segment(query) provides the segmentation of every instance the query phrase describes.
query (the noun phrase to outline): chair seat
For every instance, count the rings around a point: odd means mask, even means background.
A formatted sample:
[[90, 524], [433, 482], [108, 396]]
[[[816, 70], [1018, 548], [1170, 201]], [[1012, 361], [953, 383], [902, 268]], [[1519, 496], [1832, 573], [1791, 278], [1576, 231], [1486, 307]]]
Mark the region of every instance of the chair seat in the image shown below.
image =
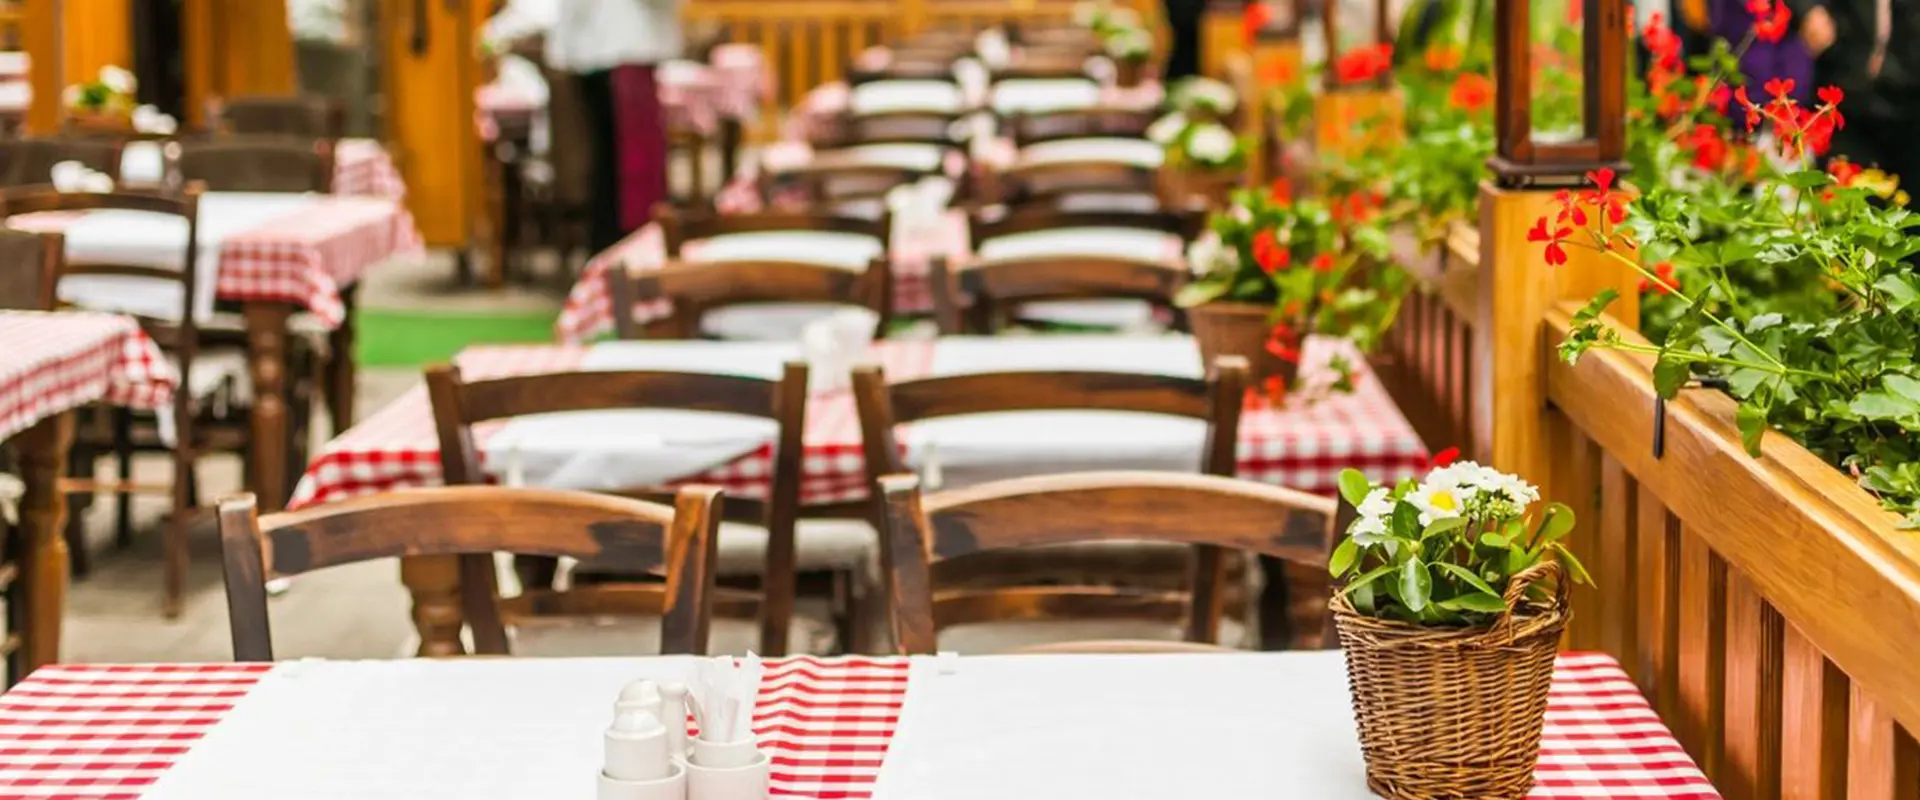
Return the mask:
[[[796, 567], [800, 571], [852, 570], [862, 576], [877, 577], [878, 534], [867, 521], [848, 519], [802, 519], [796, 525]], [[727, 576], [760, 574], [764, 568], [768, 534], [765, 528], [750, 524], [726, 522], [721, 525], [718, 543], [717, 574]]]
[[706, 312], [701, 319], [702, 336], [724, 340], [743, 341], [800, 341], [803, 332], [809, 324], [827, 319], [851, 306], [843, 304], [813, 303], [757, 303], [718, 308]]
[[[251, 377], [246, 352], [225, 348], [199, 352], [194, 358], [188, 388], [194, 400], [202, 400], [212, 397], [230, 386], [232, 391], [228, 399], [242, 406], [248, 405], [252, 397]], [[175, 370], [179, 368], [178, 357], [168, 356]]]
[[1112, 300], [1070, 300], [1027, 303], [1018, 309], [1017, 316], [1020, 320], [1131, 332], [1153, 332], [1164, 328], [1156, 318], [1152, 305], [1144, 301], [1116, 299]]
[[[660, 640], [660, 620], [656, 618], [623, 618], [616, 621], [546, 620], [520, 625], [510, 630], [510, 646], [515, 657], [562, 657], [627, 656], [658, 652]], [[800, 602], [792, 618], [789, 641], [789, 653], [821, 655], [835, 652], [838, 643], [834, 625], [819, 603]], [[711, 621], [708, 652], [712, 654], [744, 655], [761, 649], [759, 622], [755, 619], [717, 617]]]

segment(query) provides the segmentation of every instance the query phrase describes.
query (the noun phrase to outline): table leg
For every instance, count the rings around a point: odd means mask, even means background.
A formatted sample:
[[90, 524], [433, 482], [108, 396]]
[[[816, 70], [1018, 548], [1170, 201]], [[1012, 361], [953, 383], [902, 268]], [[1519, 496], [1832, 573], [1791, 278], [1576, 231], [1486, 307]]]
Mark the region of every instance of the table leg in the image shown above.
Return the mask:
[[352, 425], [354, 417], [354, 405], [357, 387], [357, 372], [354, 354], [356, 327], [355, 310], [358, 288], [357, 284], [343, 288], [342, 295], [346, 316], [339, 327], [330, 332], [326, 403], [331, 420], [333, 436], [337, 436]]
[[261, 512], [277, 511], [284, 507], [286, 496], [289, 431], [287, 364], [288, 320], [293, 308], [288, 304], [273, 302], [248, 302], [243, 306], [247, 329], [248, 359], [254, 394], [251, 422], [249, 488], [256, 496]]
[[721, 119], [720, 136], [721, 179], [720, 184], [723, 188], [731, 182], [737, 172], [740, 149], [743, 143], [743, 125], [740, 119], [729, 116]]
[[65, 471], [65, 461], [74, 436], [74, 417], [69, 411], [42, 420], [15, 438], [25, 490], [20, 510], [26, 550], [20, 565], [26, 607], [23, 614], [16, 612], [11, 619], [26, 625], [15, 631], [23, 638], [20, 653], [13, 661], [11, 679], [17, 681], [35, 668], [57, 662], [70, 556], [64, 536], [66, 506], [57, 483]]
[[401, 578], [413, 599], [412, 616], [421, 641], [417, 655], [424, 657], [454, 656], [466, 653], [460, 638], [464, 620], [460, 604], [459, 566], [456, 556], [415, 556], [401, 558]]

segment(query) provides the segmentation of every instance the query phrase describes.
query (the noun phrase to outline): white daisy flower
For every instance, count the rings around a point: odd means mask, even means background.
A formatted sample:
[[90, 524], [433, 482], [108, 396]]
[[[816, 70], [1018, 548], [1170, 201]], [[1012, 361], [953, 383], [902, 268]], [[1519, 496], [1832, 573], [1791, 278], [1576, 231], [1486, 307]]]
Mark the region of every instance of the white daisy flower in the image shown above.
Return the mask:
[[1397, 504], [1389, 497], [1390, 491], [1384, 487], [1375, 487], [1355, 509], [1360, 517], [1375, 517], [1384, 518], [1389, 517]]
[[1217, 124], [1208, 124], [1197, 127], [1189, 135], [1187, 141], [1188, 156], [1203, 164], [1215, 165], [1222, 164], [1231, 159], [1239, 144], [1231, 132], [1224, 127]]
[[1363, 516], [1355, 521], [1348, 530], [1349, 536], [1360, 546], [1370, 546], [1380, 544], [1391, 539], [1387, 535], [1387, 519], [1380, 517], [1367, 517]]
[[1406, 500], [1419, 510], [1418, 523], [1424, 527], [1430, 525], [1436, 520], [1461, 517], [1466, 508], [1466, 498], [1461, 497], [1463, 490], [1458, 487], [1429, 485], [1423, 483], [1407, 496]]
[[1230, 113], [1238, 104], [1238, 96], [1234, 89], [1224, 82], [1204, 77], [1190, 78], [1181, 88], [1181, 97], [1186, 105], [1194, 107], [1204, 107], [1219, 113]]
[[1188, 126], [1188, 119], [1183, 113], [1175, 111], [1168, 114], [1153, 123], [1146, 131], [1146, 137], [1151, 141], [1164, 147], [1173, 143]]
[[1153, 44], [1152, 36], [1145, 30], [1138, 28], [1124, 28], [1117, 31], [1108, 37], [1105, 43], [1105, 50], [1109, 56], [1121, 59], [1143, 58], [1151, 53]]
[[1237, 265], [1234, 255], [1224, 247], [1217, 233], [1208, 231], [1190, 245], [1186, 254], [1189, 269], [1195, 275], [1201, 277], [1222, 271], [1232, 271]]

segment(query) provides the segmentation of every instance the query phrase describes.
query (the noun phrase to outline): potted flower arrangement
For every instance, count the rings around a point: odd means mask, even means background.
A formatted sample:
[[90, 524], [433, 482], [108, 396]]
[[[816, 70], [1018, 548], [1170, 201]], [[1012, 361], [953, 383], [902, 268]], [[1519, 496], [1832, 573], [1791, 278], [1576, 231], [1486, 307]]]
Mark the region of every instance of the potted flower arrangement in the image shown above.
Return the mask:
[[1540, 500], [1538, 489], [1520, 478], [1470, 462], [1458, 462], [1392, 487], [1373, 484], [1352, 468], [1339, 475], [1340, 495], [1359, 512], [1330, 558], [1330, 573], [1345, 582], [1330, 604], [1343, 650], [1370, 790], [1392, 800], [1471, 797], [1487, 800], [1520, 800], [1531, 791], [1558, 643], [1569, 616], [1567, 594], [1570, 583], [1590, 580], [1562, 541], [1576, 522], [1569, 508], [1553, 502], [1534, 518], [1527, 511]]
[[[1363, 259], [1378, 259], [1386, 255], [1386, 235], [1377, 218], [1357, 212], [1365, 199], [1293, 199], [1283, 184], [1270, 191], [1241, 190], [1233, 194], [1231, 207], [1212, 215], [1210, 229], [1191, 248], [1187, 258], [1194, 277], [1175, 299], [1186, 310], [1198, 345], [1207, 362], [1222, 354], [1246, 357], [1270, 398], [1295, 386], [1308, 334], [1348, 337], [1363, 351], [1373, 348], [1396, 316], [1408, 279], [1398, 270], [1359, 269]], [[1331, 365], [1339, 376], [1332, 388], [1345, 388], [1349, 365], [1336, 358]]]
[[137, 81], [130, 71], [109, 64], [101, 68], [94, 80], [70, 85], [64, 91], [63, 100], [67, 110], [67, 119], [70, 126], [87, 129], [112, 130], [130, 130], [132, 125], [131, 116], [136, 105], [135, 96]]
[[1140, 85], [1144, 82], [1154, 43], [1151, 33], [1143, 27], [1128, 26], [1114, 28], [1102, 33], [1102, 48], [1116, 66], [1116, 85], [1122, 88], [1132, 88]]
[[1170, 207], [1185, 208], [1197, 198], [1211, 208], [1224, 208], [1233, 189], [1239, 185], [1248, 164], [1251, 147], [1219, 121], [1194, 118], [1175, 110], [1148, 127], [1147, 137], [1164, 148], [1165, 155], [1159, 175], [1163, 202]]

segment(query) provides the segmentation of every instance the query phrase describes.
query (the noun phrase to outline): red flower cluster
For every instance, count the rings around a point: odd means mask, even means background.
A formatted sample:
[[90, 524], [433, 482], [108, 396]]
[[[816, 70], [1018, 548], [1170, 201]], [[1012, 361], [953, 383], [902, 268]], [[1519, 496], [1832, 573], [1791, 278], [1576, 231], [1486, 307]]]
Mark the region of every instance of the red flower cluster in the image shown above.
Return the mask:
[[1283, 176], [1275, 179], [1272, 183], [1269, 190], [1269, 197], [1275, 204], [1287, 205], [1292, 203], [1294, 196], [1293, 188], [1289, 179]]
[[1682, 76], [1684, 69], [1680, 39], [1666, 26], [1663, 13], [1655, 12], [1650, 17], [1642, 32], [1642, 38], [1653, 59], [1646, 76], [1649, 93], [1655, 100], [1657, 116], [1669, 119], [1680, 115], [1682, 100], [1672, 89], [1674, 83]]
[[1466, 72], [1459, 75], [1452, 86], [1449, 97], [1450, 104], [1456, 108], [1472, 113], [1482, 111], [1492, 102], [1494, 91], [1494, 84], [1491, 79], [1478, 73]]
[[1777, 0], [1748, 0], [1746, 7], [1748, 11], [1754, 18], [1754, 35], [1759, 42], [1778, 43], [1788, 34], [1791, 12], [1784, 2]]
[[1242, 20], [1242, 32], [1244, 40], [1249, 46], [1253, 44], [1258, 34], [1271, 20], [1273, 15], [1272, 10], [1268, 5], [1262, 2], [1247, 3], [1244, 10]]
[[1339, 56], [1334, 65], [1334, 74], [1340, 84], [1369, 82], [1385, 73], [1392, 67], [1392, 46], [1389, 42], [1353, 49]]
[[1291, 254], [1277, 238], [1275, 231], [1267, 230], [1256, 235], [1252, 243], [1252, 252], [1255, 262], [1267, 275], [1286, 268], [1290, 265]]
[[1379, 192], [1367, 191], [1350, 193], [1344, 196], [1332, 198], [1329, 202], [1330, 217], [1337, 223], [1358, 223], [1367, 221], [1377, 214], [1379, 207], [1386, 200]]
[[1547, 217], [1540, 217], [1533, 228], [1528, 231], [1528, 241], [1546, 243], [1544, 253], [1546, 262], [1551, 266], [1558, 266], [1567, 263], [1568, 256], [1562, 242], [1572, 234], [1572, 228], [1563, 225], [1550, 232]]
[[1699, 123], [1687, 134], [1680, 141], [1682, 148], [1692, 151], [1694, 167], [1709, 172], [1718, 172], [1725, 169], [1732, 146], [1716, 126], [1706, 123]]
[[1315, 256], [1310, 263], [1311, 270], [1321, 273], [1331, 273], [1335, 267], [1335, 259], [1329, 254], [1323, 253]]
[[1664, 295], [1670, 294], [1680, 286], [1674, 271], [1674, 266], [1669, 262], [1660, 262], [1653, 268], [1654, 276], [1659, 280], [1655, 281], [1642, 278], [1639, 285], [1639, 291], [1643, 293], [1652, 290]]
[[1428, 70], [1435, 73], [1449, 73], [1459, 68], [1462, 61], [1462, 55], [1458, 49], [1443, 44], [1430, 47], [1426, 50], [1424, 57], [1425, 65]]
[[1847, 187], [1852, 186], [1854, 181], [1862, 171], [1862, 168], [1843, 157], [1830, 160], [1827, 166], [1828, 173], [1834, 178], [1837, 185], [1841, 187]]
[[1299, 363], [1301, 352], [1301, 337], [1284, 320], [1274, 326], [1265, 345], [1266, 351], [1281, 360], [1290, 363]]
[[1830, 147], [1833, 132], [1844, 128], [1845, 120], [1837, 108], [1845, 95], [1839, 87], [1827, 86], [1817, 90], [1819, 105], [1814, 109], [1803, 108], [1791, 95], [1796, 87], [1795, 80], [1776, 78], [1766, 82], [1763, 88], [1770, 97], [1765, 103], [1757, 104], [1750, 99], [1744, 86], [1734, 92], [1734, 98], [1746, 110], [1745, 121], [1749, 132], [1754, 131], [1763, 119], [1770, 123], [1779, 141], [1782, 155], [1789, 159], [1798, 159], [1810, 153], [1816, 156], [1824, 155]]

